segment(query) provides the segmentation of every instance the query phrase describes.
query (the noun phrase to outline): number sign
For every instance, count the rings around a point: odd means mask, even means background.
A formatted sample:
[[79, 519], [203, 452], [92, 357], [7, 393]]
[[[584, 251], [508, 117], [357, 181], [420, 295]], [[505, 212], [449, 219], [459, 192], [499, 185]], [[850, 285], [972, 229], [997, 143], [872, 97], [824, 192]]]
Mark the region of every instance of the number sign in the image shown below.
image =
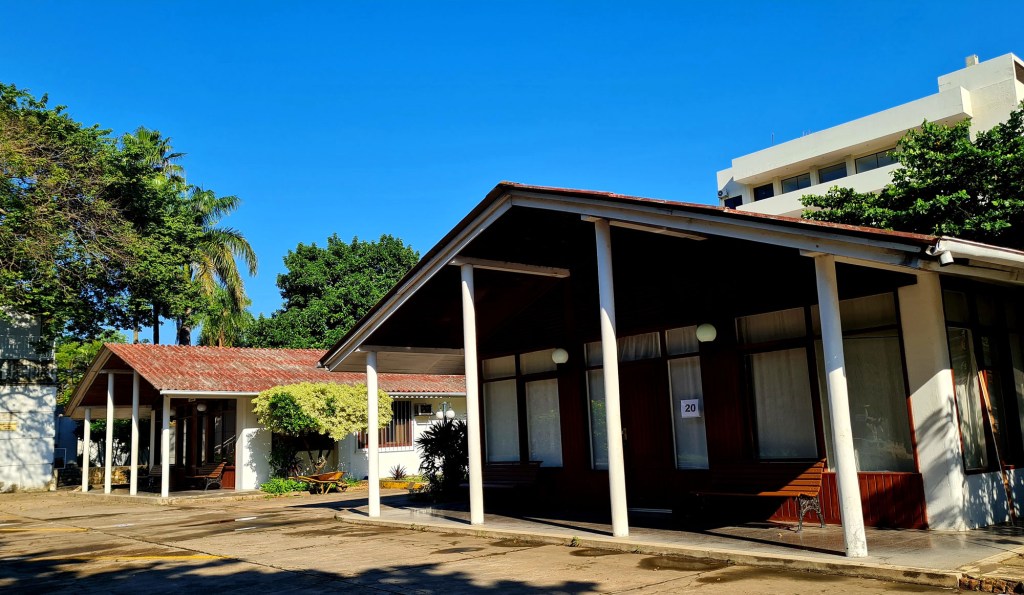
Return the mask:
[[693, 399], [689, 400], [680, 400], [681, 410], [681, 418], [697, 418], [701, 417], [701, 413], [699, 409], [699, 399]]

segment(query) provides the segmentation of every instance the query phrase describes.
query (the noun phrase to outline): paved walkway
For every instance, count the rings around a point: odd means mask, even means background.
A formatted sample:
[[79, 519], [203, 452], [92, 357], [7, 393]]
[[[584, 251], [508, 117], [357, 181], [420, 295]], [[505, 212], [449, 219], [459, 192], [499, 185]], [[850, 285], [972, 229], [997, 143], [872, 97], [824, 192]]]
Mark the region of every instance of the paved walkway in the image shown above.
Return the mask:
[[547, 543], [575, 543], [582, 546], [661, 555], [679, 555], [701, 559], [782, 568], [799, 569], [950, 587], [955, 586], [962, 575], [1023, 579], [1021, 557], [1024, 553], [1024, 528], [1000, 526], [966, 532], [866, 529], [870, 557], [855, 559], [845, 557], [842, 530], [840, 526], [805, 525], [803, 532], [797, 532], [794, 523], [758, 523], [693, 530], [666, 529], [669, 519], [656, 515], [632, 514], [629, 538], [612, 538], [610, 525], [570, 514], [536, 516], [487, 514], [483, 525], [470, 526], [465, 506], [436, 507], [404, 499], [393, 499], [384, 503], [380, 519], [369, 519], [365, 506], [347, 508], [338, 514], [339, 520], [355, 523], [389, 525]]

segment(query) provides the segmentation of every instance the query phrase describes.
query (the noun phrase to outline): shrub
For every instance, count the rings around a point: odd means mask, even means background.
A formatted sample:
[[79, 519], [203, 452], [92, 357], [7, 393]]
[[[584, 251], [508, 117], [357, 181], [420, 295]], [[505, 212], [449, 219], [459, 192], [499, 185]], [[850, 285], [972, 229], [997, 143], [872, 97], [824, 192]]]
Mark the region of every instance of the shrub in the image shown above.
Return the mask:
[[432, 496], [436, 499], [445, 499], [456, 494], [461, 483], [466, 480], [468, 472], [468, 452], [467, 425], [461, 420], [446, 419], [435, 423], [416, 440], [421, 450], [422, 468], [427, 479]]
[[301, 481], [283, 478], [273, 478], [260, 485], [260, 490], [270, 494], [282, 494], [299, 491], [308, 491], [308, 485]]
[[394, 465], [389, 472], [390, 474], [390, 478], [394, 480], [399, 481], [408, 476], [407, 472], [406, 467], [400, 464]]

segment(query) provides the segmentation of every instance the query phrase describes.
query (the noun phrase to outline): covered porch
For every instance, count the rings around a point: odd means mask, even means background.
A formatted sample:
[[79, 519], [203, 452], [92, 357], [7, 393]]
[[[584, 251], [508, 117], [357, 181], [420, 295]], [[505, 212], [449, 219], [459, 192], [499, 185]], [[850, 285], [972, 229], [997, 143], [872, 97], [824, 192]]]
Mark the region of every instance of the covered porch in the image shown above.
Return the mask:
[[[938, 238], [747, 214], [716, 208], [592, 192], [504, 184], [500, 185], [426, 256], [321, 362], [333, 371], [466, 373], [470, 460], [469, 523], [485, 524], [483, 469], [487, 464], [538, 461], [543, 498], [609, 515], [612, 535], [630, 535], [629, 513], [704, 514], [689, 496], [715, 490], [724, 474], [794, 474], [819, 460], [827, 461], [820, 496], [825, 523], [841, 523], [846, 555], [867, 556], [865, 526], [962, 528], [964, 476], [959, 440], [942, 309], [941, 277], [979, 277], [1010, 286], [1020, 281], [1021, 254], [1004, 251], [1000, 266], [972, 269], [986, 255], [936, 250]], [[748, 498], [721, 504], [767, 520], [795, 520], [798, 512], [792, 500]], [[371, 491], [368, 515], [381, 514]]]

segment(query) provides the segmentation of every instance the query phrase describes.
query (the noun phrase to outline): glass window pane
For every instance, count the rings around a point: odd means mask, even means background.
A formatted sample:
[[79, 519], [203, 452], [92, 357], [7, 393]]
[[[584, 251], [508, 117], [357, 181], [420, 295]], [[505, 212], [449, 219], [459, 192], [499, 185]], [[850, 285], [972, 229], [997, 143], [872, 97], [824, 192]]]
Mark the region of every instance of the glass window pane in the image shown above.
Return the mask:
[[644, 334], [625, 337], [617, 339], [618, 356], [620, 362], [639, 361], [637, 360], [657, 358], [661, 356], [659, 333], [654, 332]]
[[805, 348], [784, 350], [750, 355], [756, 410], [757, 431], [760, 456], [765, 459], [809, 459], [818, 457], [815, 436], [815, 428]]
[[982, 370], [979, 376], [979, 382], [983, 384], [982, 397], [987, 393], [991, 417], [992, 431], [1001, 456], [1005, 459], [1011, 456], [1009, 450], [1005, 425], [1006, 409], [1003, 396], [1002, 355], [995, 338], [991, 336], [980, 336], [982, 352]]
[[503, 357], [483, 360], [482, 365], [482, 374], [484, 379], [490, 379], [515, 376], [516, 372], [514, 355]]
[[967, 296], [964, 292], [945, 290], [943, 293], [943, 302], [946, 320], [950, 322], [967, 323], [969, 319]]
[[683, 355], [699, 352], [699, 344], [696, 334], [696, 326], [687, 326], [666, 331], [666, 347], [669, 355]]
[[810, 186], [810, 178], [809, 173], [805, 173], [793, 177], [782, 180], [782, 193], [792, 192]]
[[599, 366], [603, 365], [601, 341], [596, 341], [594, 342], [586, 343], [584, 347], [585, 351], [585, 360], [588, 367], [595, 366]]
[[1010, 345], [1010, 351], [1013, 370], [1013, 380], [1017, 402], [1017, 407], [1020, 427], [1023, 434], [1024, 432], [1024, 351], [1022, 341], [1022, 335], [1014, 333], [1009, 335]]
[[484, 408], [487, 457], [488, 462], [520, 461], [517, 398], [515, 380], [496, 381], [483, 384]]
[[818, 171], [819, 183], [826, 183], [838, 179], [840, 179], [847, 176], [846, 162], [843, 162], [822, 168]]
[[562, 467], [562, 455], [558, 393], [558, 383], [556, 378], [526, 383], [526, 396], [530, 460], [541, 461], [542, 467]]
[[754, 200], [757, 201], [769, 198], [774, 195], [774, 189], [773, 184], [769, 183], [758, 187], [755, 187], [753, 192], [754, 194]]
[[983, 325], [989, 326], [993, 326], [1000, 323], [998, 313], [996, 300], [994, 296], [980, 293], [975, 293], [974, 295], [977, 312], [978, 322]]
[[708, 469], [708, 457], [705, 424], [705, 410], [701, 384], [700, 361], [698, 357], [670, 360], [669, 367], [671, 383], [672, 414], [675, 444], [676, 463], [677, 469]]
[[894, 156], [895, 148], [890, 150], [881, 152], [876, 155], [877, 163], [877, 167], [883, 167], [899, 162]]
[[590, 435], [591, 443], [592, 463], [593, 469], [608, 469], [607, 430], [605, 412], [605, 399], [603, 381], [603, 370], [597, 369], [587, 372], [589, 406]]
[[[850, 336], [844, 339], [844, 352], [856, 462], [859, 471], [911, 472], [915, 470], [913, 457], [903, 369], [898, 336], [895, 330]], [[834, 463], [830, 412], [820, 340], [817, 344], [817, 358], [827, 451], [830, 463]]]
[[758, 343], [767, 341], [803, 337], [806, 333], [804, 311], [801, 307], [792, 309], [741, 317], [737, 318], [737, 332], [741, 343]]
[[553, 371], [557, 371], [557, 366], [552, 359], [553, 348], [544, 350], [521, 354], [520, 357], [520, 368], [522, 374], [529, 374]]
[[984, 429], [976, 362], [972, 351], [972, 335], [970, 330], [950, 327], [948, 331], [949, 350], [963, 447], [964, 462], [967, 470], [988, 468], [987, 447]]
[[861, 173], [875, 169], [878, 167], [877, 155], [874, 154], [861, 157], [855, 160], [855, 165], [857, 173]]

